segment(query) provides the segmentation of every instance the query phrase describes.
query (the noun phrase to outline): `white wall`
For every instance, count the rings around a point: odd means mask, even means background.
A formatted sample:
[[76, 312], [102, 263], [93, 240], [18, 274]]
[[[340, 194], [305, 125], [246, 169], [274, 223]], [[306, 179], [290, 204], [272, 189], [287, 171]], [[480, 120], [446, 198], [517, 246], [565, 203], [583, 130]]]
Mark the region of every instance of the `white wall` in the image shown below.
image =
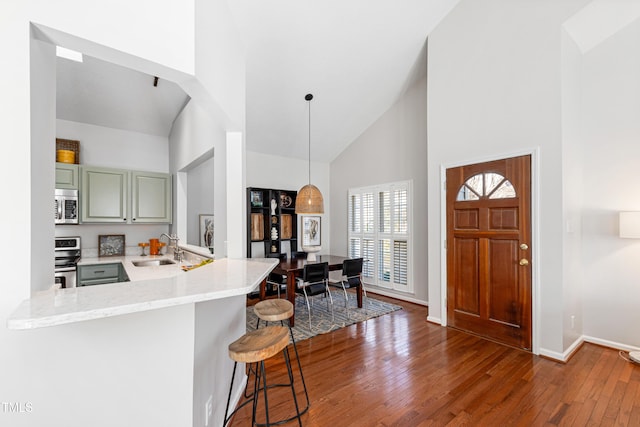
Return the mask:
[[563, 246], [563, 281], [564, 285], [563, 300], [563, 347], [565, 351], [570, 348], [579, 344], [583, 329], [582, 297], [584, 280], [582, 261], [582, 236], [581, 229], [583, 188], [582, 123], [582, 77], [581, 72], [582, 56], [575, 42], [563, 30], [562, 39], [562, 142], [563, 176], [563, 219], [564, 223]]
[[235, 131], [244, 131], [245, 117], [245, 49], [226, 1], [196, 0], [195, 5], [196, 34], [195, 43], [195, 73], [202, 85], [207, 89], [210, 94], [215, 94], [215, 101], [233, 124]]
[[427, 303], [429, 299], [427, 283], [427, 222], [426, 218], [427, 206], [427, 93], [426, 48], [416, 64], [415, 75], [398, 101], [336, 158], [332, 161], [330, 170], [331, 182], [331, 197], [332, 253], [347, 254], [347, 233], [348, 189], [358, 187], [407, 180], [413, 181], [413, 271], [414, 291], [413, 296], [385, 289], [385, 293], [397, 295], [401, 298], [409, 298], [418, 302]]
[[115, 426], [190, 426], [192, 414], [191, 402], [194, 337], [194, 305], [185, 305], [170, 308], [27, 331], [3, 331], [1, 356], [3, 360], [1, 392], [3, 402], [31, 403], [32, 412], [14, 413], [0, 409], [0, 425], [16, 427], [32, 427], [37, 425], [110, 427]]
[[539, 238], [532, 266], [538, 274], [540, 293], [534, 294], [540, 308], [537, 314], [537, 337], [541, 353], [560, 358], [563, 352], [563, 236], [561, 100], [561, 24], [585, 4], [585, 0], [569, 0], [561, 2], [542, 2], [491, 0], [463, 0], [441, 23], [429, 37], [428, 140], [429, 185], [428, 189], [429, 279], [430, 317], [437, 320], [444, 314], [434, 301], [441, 301], [441, 281], [445, 273], [441, 266], [441, 217], [440, 166], [458, 163], [472, 163], [490, 157], [507, 156], [511, 153], [539, 149], [539, 215], [533, 229]]
[[[193, 410], [193, 426], [205, 426], [205, 409], [207, 400], [211, 396], [214, 402], [213, 412], [209, 426], [222, 426], [233, 366], [233, 362], [230, 358], [226, 357], [228, 345], [238, 337], [246, 333], [246, 297], [243, 295], [238, 297], [203, 302], [195, 305], [195, 322], [196, 326], [195, 335], [194, 359]], [[236, 374], [232, 399], [237, 399], [240, 393], [244, 391], [244, 370], [240, 364]], [[214, 353], [219, 353], [219, 357], [211, 357]], [[217, 326], [211, 329], [212, 324]]]
[[[212, 120], [210, 115], [196, 101], [192, 100], [175, 120], [170, 136], [170, 168], [173, 173], [183, 172], [187, 175], [184, 180], [178, 179], [178, 185], [174, 186], [176, 206], [173, 228], [183, 240], [194, 226], [193, 222], [196, 218], [188, 217], [189, 175], [191, 170], [205, 163], [212, 165], [213, 173], [213, 186], [209, 188], [212, 198], [211, 211], [206, 213], [213, 213], [215, 220], [214, 246], [216, 250], [216, 258], [225, 257], [224, 248], [227, 237], [226, 225], [227, 221], [226, 160], [226, 136], [225, 129], [217, 122]], [[197, 187], [200, 185], [193, 179], [191, 183]], [[179, 232], [176, 229], [184, 230]]]
[[582, 268], [584, 272], [582, 286], [584, 313], [584, 335], [606, 344], [640, 347], [640, 335], [635, 327], [640, 323], [640, 311], [637, 306], [640, 299], [639, 276], [640, 240], [618, 238], [618, 211], [640, 210], [640, 201], [637, 189], [640, 176], [637, 159], [640, 159], [640, 71], [640, 58], [636, 53], [640, 40], [640, 22], [635, 22], [588, 52], [582, 57], [583, 121], [582, 143], [584, 160], [583, 171]]
[[168, 137], [164, 137], [100, 126], [58, 119], [56, 123], [56, 138], [80, 140], [80, 165], [118, 168], [123, 169], [169, 173], [169, 142]]
[[[90, 41], [94, 57], [131, 55], [141, 67], [159, 66], [161, 74], [170, 69], [192, 74], [194, 69], [194, 3], [175, 0], [152, 3], [140, 0], [42, 2], [35, 0], [9, 0], [0, 3], [0, 48], [12, 60], [3, 65], [3, 77], [0, 81], [0, 114], [7, 119], [3, 125], [4, 138], [11, 143], [11, 160], [2, 169], [2, 177], [8, 184], [3, 196], [12, 201], [11, 213], [4, 214], [5, 238], [12, 243], [0, 249], [2, 257], [11, 261], [12, 267], [5, 275], [0, 301], [0, 318], [4, 322], [22, 300], [28, 298], [35, 271], [51, 264], [50, 243], [55, 233], [50, 218], [50, 196], [54, 180], [55, 100], [51, 96], [56, 81], [38, 73], [38, 66], [54, 66], [53, 46], [30, 49], [30, 22], [36, 22], [68, 34], [66, 47], [82, 49], [82, 39]], [[194, 305], [32, 331], [11, 331], [0, 327], [0, 394], [3, 402], [32, 404], [30, 413], [9, 413], [0, 408], [0, 424], [13, 426], [54, 425], [138, 425], [181, 426], [192, 425], [195, 398], [194, 394]], [[210, 349], [210, 358], [225, 357], [226, 349]], [[224, 68], [228, 65], [214, 50], [208, 55], [221, 60], [216, 66]], [[211, 114], [211, 120], [228, 121], [226, 113]], [[229, 20], [229, 15], [218, 15], [207, 19]], [[228, 380], [221, 374], [217, 381], [226, 384]], [[52, 270], [45, 268], [47, 278]], [[32, 76], [36, 84], [31, 88]]]
[[[246, 151], [246, 187], [268, 188], [297, 191], [309, 182], [309, 160], [296, 159], [270, 155], [254, 152]], [[342, 252], [332, 251], [331, 239], [333, 223], [331, 214], [332, 201], [330, 191], [330, 169], [329, 164], [311, 161], [311, 183], [319, 188], [323, 196], [325, 213], [321, 215], [321, 242], [322, 248], [319, 254], [346, 254], [346, 250]], [[301, 250], [302, 239], [301, 232], [301, 215], [298, 215], [298, 248], [293, 250]], [[252, 256], [264, 255], [260, 251]], [[256, 245], [256, 249], [262, 245]], [[244, 223], [246, 228], [246, 219]]]
[[[16, 175], [9, 176], [6, 182], [11, 184], [12, 189], [23, 184], [31, 184], [27, 177], [21, 177], [20, 173], [28, 172], [36, 185], [32, 186], [33, 192], [26, 192], [31, 201], [30, 219], [27, 212], [14, 212], [19, 218], [4, 218], [10, 226], [6, 231], [10, 233], [15, 229], [13, 224], [20, 224], [20, 220], [31, 219], [31, 238], [30, 257], [41, 262], [30, 264], [31, 274], [24, 277], [32, 292], [49, 288], [52, 283], [52, 277], [54, 273], [54, 261], [52, 255], [52, 246], [47, 243], [54, 240], [54, 231], [51, 222], [51, 203], [55, 180], [55, 150], [51, 136], [55, 131], [55, 71], [55, 57], [53, 47], [49, 44], [35, 40], [31, 40], [31, 103], [31, 151], [41, 155], [27, 157], [27, 163], [20, 163], [21, 157], [13, 157], [27, 144], [11, 148], [13, 161], [5, 162], [6, 171], [15, 171]], [[21, 234], [18, 241], [13, 239], [8, 240], [14, 242], [26, 242], [30, 234]], [[49, 150], [43, 150], [42, 141], [52, 141]], [[15, 181], [20, 178], [28, 180], [25, 182]], [[27, 266], [23, 266], [22, 271], [27, 273]], [[19, 248], [17, 253], [25, 254], [30, 252], [21, 252]], [[12, 244], [12, 249], [18, 249]], [[26, 219], [21, 215], [27, 215]], [[15, 117], [11, 115], [5, 117]], [[24, 141], [29, 141], [27, 137]]]
[[188, 217], [187, 224], [187, 243], [198, 246], [200, 242], [201, 235], [199, 227], [199, 214], [213, 214], [214, 210], [214, 159], [211, 158], [196, 167], [189, 170], [188, 173], [187, 189], [188, 201], [187, 213]]

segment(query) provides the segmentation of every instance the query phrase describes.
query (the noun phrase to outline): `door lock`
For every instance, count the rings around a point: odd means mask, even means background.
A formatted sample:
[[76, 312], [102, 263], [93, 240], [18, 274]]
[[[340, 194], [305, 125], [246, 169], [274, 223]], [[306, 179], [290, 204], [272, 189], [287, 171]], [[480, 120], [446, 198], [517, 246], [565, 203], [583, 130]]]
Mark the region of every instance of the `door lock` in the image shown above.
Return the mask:
[[524, 258], [520, 260], [519, 263], [520, 266], [525, 266], [529, 265], [529, 261], [526, 259]]
[[521, 246], [519, 246], [521, 250], [527, 250], [529, 248], [527, 244], [523, 243], [521, 244], [519, 245]]

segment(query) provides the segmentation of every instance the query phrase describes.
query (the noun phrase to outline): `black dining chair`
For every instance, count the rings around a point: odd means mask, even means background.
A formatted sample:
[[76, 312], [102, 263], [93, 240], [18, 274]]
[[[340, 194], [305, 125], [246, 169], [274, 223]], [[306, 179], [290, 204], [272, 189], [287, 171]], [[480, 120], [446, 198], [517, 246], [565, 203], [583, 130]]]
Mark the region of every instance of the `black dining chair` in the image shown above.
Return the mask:
[[333, 301], [328, 287], [329, 267], [326, 261], [321, 263], [316, 263], [306, 264], [303, 269], [302, 279], [299, 279], [296, 288], [296, 293], [304, 296], [308, 311], [309, 321], [309, 329], [313, 330], [311, 319], [311, 310], [310, 297], [321, 295], [328, 297], [327, 302], [327, 308], [330, 308], [332, 319], [332, 326], [334, 322]]
[[292, 251], [291, 254], [291, 259], [306, 259], [307, 257], [307, 253], [303, 251]]
[[[348, 304], [348, 296], [347, 289], [353, 288], [356, 289], [360, 287], [365, 298], [367, 297], [365, 288], [361, 278], [361, 274], [363, 269], [363, 258], [356, 258], [352, 259], [343, 260], [342, 273], [342, 279], [338, 282], [330, 282], [329, 285], [343, 290], [345, 299], [345, 309], [347, 312], [347, 317], [350, 318], [350, 314]], [[365, 314], [367, 313], [366, 306], [366, 301], [364, 305], [365, 309]]]
[[[277, 297], [280, 298], [281, 289], [284, 289], [286, 293], [287, 277], [288, 276], [271, 272], [267, 278], [266, 282], [268, 287], [273, 292], [274, 288], [277, 292]], [[287, 259], [287, 253], [270, 253], [265, 257], [270, 258], [279, 258], [281, 262]]]

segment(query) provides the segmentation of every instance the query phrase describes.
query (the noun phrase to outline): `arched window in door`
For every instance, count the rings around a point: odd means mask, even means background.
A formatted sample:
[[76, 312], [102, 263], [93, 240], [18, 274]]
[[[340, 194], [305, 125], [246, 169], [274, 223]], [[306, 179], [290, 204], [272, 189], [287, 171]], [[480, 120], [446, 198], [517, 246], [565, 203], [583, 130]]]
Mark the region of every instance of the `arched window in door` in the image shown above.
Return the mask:
[[495, 199], [516, 198], [516, 191], [510, 181], [503, 176], [497, 173], [490, 172], [475, 175], [466, 180], [459, 190], [456, 201], [467, 201], [485, 199]]

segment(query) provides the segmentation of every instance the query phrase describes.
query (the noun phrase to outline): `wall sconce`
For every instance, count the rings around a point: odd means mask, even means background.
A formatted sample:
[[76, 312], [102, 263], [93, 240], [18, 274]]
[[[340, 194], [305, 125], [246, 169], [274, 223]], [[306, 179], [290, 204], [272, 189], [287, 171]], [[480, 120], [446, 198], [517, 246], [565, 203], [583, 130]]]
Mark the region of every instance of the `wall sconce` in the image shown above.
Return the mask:
[[629, 212], [619, 212], [619, 237], [624, 238], [640, 238], [640, 211], [633, 211]]

